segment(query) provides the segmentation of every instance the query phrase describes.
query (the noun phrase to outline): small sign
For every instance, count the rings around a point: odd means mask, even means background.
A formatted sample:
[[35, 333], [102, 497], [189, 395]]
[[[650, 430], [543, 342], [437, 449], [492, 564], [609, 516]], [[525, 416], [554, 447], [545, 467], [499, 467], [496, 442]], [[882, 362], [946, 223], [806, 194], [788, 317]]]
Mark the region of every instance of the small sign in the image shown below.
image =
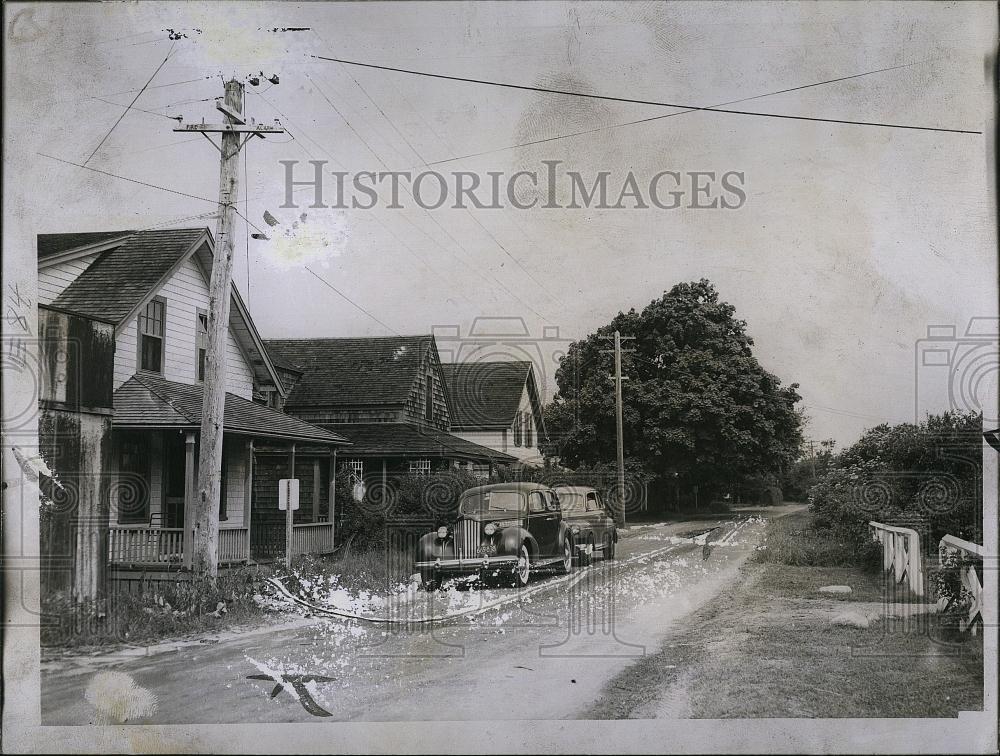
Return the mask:
[[364, 500], [366, 489], [365, 485], [362, 481], [357, 481], [354, 485], [352, 489], [352, 495], [354, 500], [359, 503]]
[[279, 511], [285, 511], [289, 509], [294, 511], [299, 509], [299, 479], [279, 479], [278, 504]]

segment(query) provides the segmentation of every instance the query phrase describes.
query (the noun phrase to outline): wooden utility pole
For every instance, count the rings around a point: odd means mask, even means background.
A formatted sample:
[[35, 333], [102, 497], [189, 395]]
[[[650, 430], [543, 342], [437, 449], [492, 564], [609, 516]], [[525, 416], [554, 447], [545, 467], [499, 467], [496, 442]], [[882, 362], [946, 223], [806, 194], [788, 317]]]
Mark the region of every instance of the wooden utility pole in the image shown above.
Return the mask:
[[617, 453], [617, 470], [616, 491], [621, 511], [621, 527], [626, 527], [625, 506], [625, 483], [623, 437], [623, 415], [622, 382], [628, 379], [621, 374], [621, 356], [622, 352], [621, 343], [623, 339], [634, 339], [634, 337], [622, 337], [619, 330], [614, 332], [614, 348], [615, 372], [612, 378], [615, 383], [616, 407]]
[[[243, 115], [244, 84], [234, 79], [225, 83], [224, 101], [216, 101], [216, 108], [225, 115], [225, 123], [220, 125], [188, 124], [173, 130], [201, 132], [220, 152], [219, 210], [209, 291], [208, 328], [204, 376], [202, 417], [198, 461], [198, 481], [193, 513], [186, 513], [185, 529], [192, 544], [191, 567], [195, 573], [213, 578], [217, 575], [218, 538], [226, 384], [225, 362], [231, 295], [234, 244], [233, 233], [235, 203], [238, 197], [239, 153], [250, 137], [283, 132], [280, 126], [247, 125]], [[221, 146], [213, 143], [208, 133], [221, 133]]]

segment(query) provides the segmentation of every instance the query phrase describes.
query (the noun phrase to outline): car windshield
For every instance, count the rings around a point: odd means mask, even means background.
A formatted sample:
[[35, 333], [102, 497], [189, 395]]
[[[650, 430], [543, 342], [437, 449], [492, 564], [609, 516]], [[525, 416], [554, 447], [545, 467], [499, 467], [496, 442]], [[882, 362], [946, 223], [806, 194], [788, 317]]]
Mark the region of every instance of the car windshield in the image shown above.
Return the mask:
[[474, 491], [463, 494], [459, 507], [460, 514], [469, 515], [478, 515], [490, 512], [501, 512], [514, 513], [523, 511], [524, 504], [522, 494], [516, 491]]
[[558, 495], [562, 510], [565, 513], [585, 512], [585, 496], [580, 493], [564, 491], [559, 491]]

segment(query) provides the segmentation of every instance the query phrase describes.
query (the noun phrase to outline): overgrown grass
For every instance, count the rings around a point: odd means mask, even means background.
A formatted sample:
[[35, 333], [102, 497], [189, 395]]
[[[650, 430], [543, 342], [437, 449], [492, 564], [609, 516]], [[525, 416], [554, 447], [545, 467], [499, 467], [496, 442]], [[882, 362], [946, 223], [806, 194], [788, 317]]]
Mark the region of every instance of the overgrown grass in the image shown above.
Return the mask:
[[410, 575], [414, 572], [414, 553], [410, 550], [381, 547], [359, 549], [352, 549], [342, 554], [325, 556], [305, 555], [294, 560], [290, 577], [294, 579], [321, 580], [337, 577], [339, 586], [352, 592], [391, 593], [400, 585], [408, 583]]
[[268, 567], [247, 567], [220, 575], [214, 583], [206, 580], [181, 580], [150, 585], [139, 595], [118, 591], [99, 603], [75, 605], [64, 595], [49, 596], [42, 600], [41, 643], [43, 647], [76, 648], [86, 646], [106, 646], [120, 644], [139, 644], [196, 633], [211, 632], [264, 619], [268, 613], [265, 580], [272, 573]]
[[881, 556], [881, 546], [875, 542], [860, 548], [851, 543], [839, 538], [829, 529], [817, 527], [811, 513], [803, 511], [770, 521], [761, 545], [755, 550], [752, 560], [759, 563], [797, 566], [858, 567], [871, 571], [879, 570]]

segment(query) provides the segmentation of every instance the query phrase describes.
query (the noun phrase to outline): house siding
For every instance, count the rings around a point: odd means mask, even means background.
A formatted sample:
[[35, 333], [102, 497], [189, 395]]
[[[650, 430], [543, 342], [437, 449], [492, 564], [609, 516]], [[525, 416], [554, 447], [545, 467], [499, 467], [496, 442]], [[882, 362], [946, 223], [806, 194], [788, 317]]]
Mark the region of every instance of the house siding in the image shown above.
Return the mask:
[[38, 304], [49, 304], [57, 298], [60, 293], [93, 262], [97, 259], [100, 253], [94, 253], [86, 256], [38, 269]]
[[[157, 293], [166, 300], [166, 316], [163, 375], [168, 380], [190, 384], [196, 383], [196, 318], [198, 309], [208, 310], [209, 290], [203, 275], [194, 260], [189, 257]], [[241, 397], [252, 400], [253, 371], [231, 332], [227, 338], [226, 370], [227, 374], [227, 391]], [[137, 348], [137, 318], [133, 317], [121, 331], [116, 340], [114, 388], [118, 388], [136, 372]]]
[[[429, 347], [422, 358], [417, 377], [410, 391], [404, 410], [406, 414], [406, 420], [421, 425], [428, 426], [447, 431], [450, 424], [447, 401], [437, 358], [433, 350]], [[426, 400], [426, 387], [429, 381], [432, 386], [432, 399], [433, 407], [431, 421], [427, 420], [425, 416]]]
[[514, 440], [513, 422], [506, 430], [452, 430], [453, 434], [464, 439], [514, 456], [523, 464], [534, 466], [542, 466], [544, 462], [543, 456], [538, 446], [538, 436], [541, 419], [533, 412], [527, 385], [522, 391], [521, 399], [518, 408], [518, 413], [527, 412], [533, 417], [532, 446], [515, 446]]

